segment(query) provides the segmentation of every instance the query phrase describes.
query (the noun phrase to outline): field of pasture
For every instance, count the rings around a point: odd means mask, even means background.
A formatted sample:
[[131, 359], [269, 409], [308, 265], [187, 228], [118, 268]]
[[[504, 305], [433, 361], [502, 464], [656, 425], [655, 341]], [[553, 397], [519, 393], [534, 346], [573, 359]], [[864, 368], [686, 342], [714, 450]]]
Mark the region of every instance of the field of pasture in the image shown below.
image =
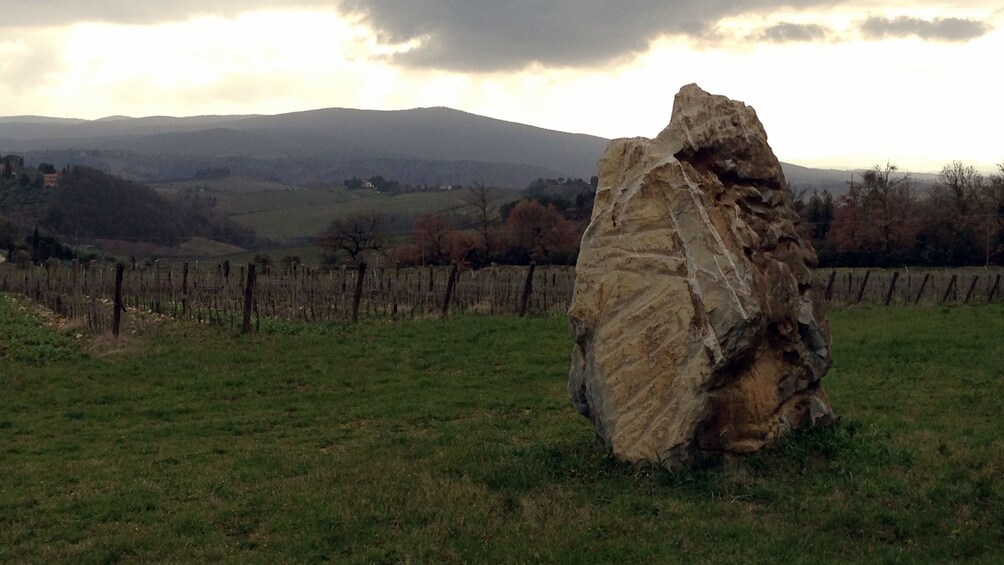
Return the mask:
[[0, 294], [0, 562], [208, 561], [393, 563], [400, 562], [992, 562], [1004, 553], [1004, 306], [854, 306], [831, 310], [835, 366], [823, 382], [841, 422], [835, 428], [796, 434], [767, 452], [686, 472], [626, 466], [611, 459], [566, 399], [565, 384], [571, 346], [564, 317], [470, 316], [314, 324], [264, 319], [257, 334], [241, 335], [225, 327], [153, 318], [136, 324], [117, 341], [40, 321], [36, 308], [23, 298]]
[[[220, 211], [240, 224], [253, 229], [261, 236], [276, 241], [285, 241], [312, 238], [325, 229], [334, 219], [358, 213], [378, 210], [389, 218], [413, 218], [424, 214], [449, 213], [462, 206], [467, 190], [414, 192], [392, 195], [364, 189], [351, 190], [344, 187], [295, 187], [262, 180], [238, 177], [220, 180], [179, 182], [157, 185], [155, 189], [166, 194], [185, 192], [215, 200]], [[508, 189], [493, 189], [497, 205], [517, 200], [521, 191]], [[402, 235], [392, 228], [394, 235]]]

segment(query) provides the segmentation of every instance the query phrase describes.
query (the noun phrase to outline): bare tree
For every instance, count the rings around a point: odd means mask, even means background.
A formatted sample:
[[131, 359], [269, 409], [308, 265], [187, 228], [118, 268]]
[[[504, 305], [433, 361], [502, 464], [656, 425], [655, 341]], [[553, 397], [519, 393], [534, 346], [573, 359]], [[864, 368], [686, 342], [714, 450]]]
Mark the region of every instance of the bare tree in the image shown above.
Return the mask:
[[17, 245], [19, 235], [19, 231], [16, 225], [4, 218], [0, 216], [0, 248], [7, 253], [7, 260], [13, 261], [14, 257], [14, 251]]
[[959, 161], [955, 161], [943, 167], [932, 190], [932, 195], [943, 204], [948, 204], [954, 207], [959, 216], [965, 217], [979, 207], [986, 185], [986, 178], [971, 165], [967, 165]]
[[877, 165], [863, 173], [862, 177], [867, 198], [877, 213], [872, 218], [880, 234], [884, 252], [888, 254], [893, 252], [894, 248], [907, 247], [915, 237], [915, 230], [908, 228], [913, 211], [914, 199], [911, 176], [908, 174], [893, 178], [891, 174], [899, 169], [888, 161], [883, 169]]
[[381, 213], [373, 211], [366, 211], [347, 216], [334, 220], [318, 238], [318, 246], [330, 250], [336, 255], [341, 254], [348, 255], [350, 263], [356, 263], [362, 253], [369, 251], [381, 252], [386, 244], [386, 220]]
[[475, 183], [462, 198], [463, 208], [462, 214], [465, 224], [478, 233], [484, 253], [486, 259], [491, 257], [494, 250], [494, 227], [500, 223], [501, 217], [498, 209], [494, 204], [489, 190], [481, 183]]
[[998, 262], [1004, 255], [1004, 161], [998, 165], [998, 172], [990, 175], [987, 180], [984, 192], [984, 210], [986, 214], [985, 237], [985, 264], [989, 266], [992, 256], [997, 256]]
[[914, 245], [919, 224], [914, 217], [916, 204], [911, 178], [908, 174], [894, 177], [897, 167], [888, 162], [884, 168], [877, 165], [861, 174], [861, 183], [851, 181], [848, 192], [838, 198], [833, 213], [833, 224], [830, 233], [838, 249], [845, 252], [865, 253], [888, 260], [893, 257], [906, 252]]
[[418, 260], [422, 265], [448, 264], [450, 255], [452, 227], [444, 216], [437, 214], [427, 214], [417, 218], [412, 235], [412, 241], [418, 253]]
[[988, 265], [999, 253], [1000, 232], [996, 232], [999, 201], [996, 195], [994, 175], [985, 176], [974, 167], [959, 161], [954, 161], [944, 167], [928, 193], [925, 222], [926, 238], [937, 252], [940, 262], [956, 265], [984, 263]]

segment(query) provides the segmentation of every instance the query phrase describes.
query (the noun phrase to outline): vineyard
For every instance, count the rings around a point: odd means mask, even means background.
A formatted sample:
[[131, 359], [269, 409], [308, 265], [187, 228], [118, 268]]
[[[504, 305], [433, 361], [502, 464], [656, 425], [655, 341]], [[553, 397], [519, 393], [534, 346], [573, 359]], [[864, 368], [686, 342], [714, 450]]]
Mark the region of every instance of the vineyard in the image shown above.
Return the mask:
[[[565, 312], [569, 307], [574, 279], [574, 268], [543, 266], [499, 266], [470, 271], [451, 267], [375, 268], [358, 267], [323, 270], [296, 265], [280, 269], [250, 265], [192, 263], [119, 266], [94, 263], [50, 264], [22, 269], [9, 264], [0, 265], [0, 291], [22, 294], [94, 332], [117, 331], [122, 315], [139, 312], [211, 324], [239, 326], [245, 331], [259, 328], [263, 319], [285, 320], [316, 323], [376, 318], [394, 319], [446, 316], [452, 313], [531, 315]], [[819, 270], [816, 275], [820, 295], [830, 304], [984, 304], [1002, 301], [1002, 268], [985, 269], [895, 270]]]
[[575, 272], [567, 267], [516, 267], [502, 266], [476, 270], [460, 270], [455, 267], [389, 268], [345, 267], [326, 271], [300, 266], [279, 270], [253, 265], [233, 266], [226, 262], [219, 264], [154, 265], [130, 267], [95, 264], [53, 264], [25, 269], [0, 264], [0, 292], [21, 293], [66, 318], [82, 321], [92, 332], [115, 330], [119, 316], [135, 311], [204, 323], [258, 328], [263, 318], [316, 323], [357, 320], [361, 318], [417, 318], [462, 313], [491, 315], [560, 313], [568, 309]]

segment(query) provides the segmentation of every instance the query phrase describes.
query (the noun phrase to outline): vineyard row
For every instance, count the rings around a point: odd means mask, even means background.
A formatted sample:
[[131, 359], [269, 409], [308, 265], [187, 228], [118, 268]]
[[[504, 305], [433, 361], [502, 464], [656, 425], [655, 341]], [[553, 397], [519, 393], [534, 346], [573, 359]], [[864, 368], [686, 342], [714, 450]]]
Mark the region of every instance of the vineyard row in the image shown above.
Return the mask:
[[[241, 325], [246, 331], [261, 324], [262, 318], [316, 323], [374, 318], [398, 319], [472, 313], [487, 315], [564, 313], [569, 308], [574, 280], [574, 268], [546, 266], [499, 266], [476, 270], [459, 270], [453, 267], [377, 268], [358, 267], [322, 270], [296, 266], [281, 271], [253, 265], [233, 267], [228, 263], [132, 267], [72, 263], [22, 269], [8, 264], [0, 265], [0, 291], [23, 294], [68, 319], [82, 321], [94, 333], [117, 329], [121, 316], [135, 311], [206, 323]], [[1002, 268], [983, 269], [899, 270], [818, 270], [816, 287], [823, 298], [831, 304], [917, 304], [950, 303], [985, 304], [1003, 301]]]

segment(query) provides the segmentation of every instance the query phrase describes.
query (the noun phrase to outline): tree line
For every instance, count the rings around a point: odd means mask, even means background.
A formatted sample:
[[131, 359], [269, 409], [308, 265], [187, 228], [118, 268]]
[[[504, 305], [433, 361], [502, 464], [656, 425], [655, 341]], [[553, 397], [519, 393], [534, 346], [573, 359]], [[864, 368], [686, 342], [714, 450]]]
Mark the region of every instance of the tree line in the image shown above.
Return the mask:
[[390, 263], [403, 266], [460, 264], [473, 267], [485, 266], [492, 263], [522, 265], [534, 262], [542, 264], [573, 265], [577, 257], [579, 241], [590, 216], [596, 181], [562, 179], [538, 179], [527, 187], [522, 198], [514, 202], [500, 203], [493, 197], [492, 190], [480, 184], [464, 189], [459, 206], [450, 213], [426, 214], [417, 218], [409, 232], [396, 238], [389, 233], [387, 217], [376, 211], [361, 212], [334, 220], [317, 239], [317, 244], [327, 252], [329, 263], [357, 263], [369, 254], [380, 254]]
[[998, 164], [998, 171], [986, 176], [972, 166], [956, 161], [944, 166], [933, 184], [923, 191], [909, 174], [898, 174], [896, 165], [875, 166], [850, 182], [847, 192], [835, 198], [828, 192], [814, 193], [806, 200], [804, 191], [795, 191], [795, 206], [801, 217], [804, 235], [812, 240], [822, 267], [960, 266], [1004, 264], [1004, 163]]
[[[1004, 264], [1004, 162], [991, 174], [983, 174], [971, 165], [956, 161], [945, 166], [930, 186], [916, 182], [909, 174], [900, 174], [895, 164], [877, 165], [852, 177], [846, 193], [835, 196], [827, 191], [792, 190], [795, 208], [800, 217], [803, 236], [814, 244], [821, 267], [965, 266]], [[458, 263], [477, 267], [492, 263], [509, 264], [575, 264], [580, 237], [590, 217], [597, 181], [595, 177], [588, 182], [577, 179], [537, 179], [526, 188], [520, 200], [499, 205], [493, 201], [490, 190], [481, 185], [466, 189], [461, 206], [451, 214], [429, 214], [419, 217], [406, 237], [391, 237], [386, 233], [387, 219], [374, 211], [335, 220], [317, 240], [333, 261], [357, 262], [368, 253], [378, 252], [394, 265], [438, 265]]]

